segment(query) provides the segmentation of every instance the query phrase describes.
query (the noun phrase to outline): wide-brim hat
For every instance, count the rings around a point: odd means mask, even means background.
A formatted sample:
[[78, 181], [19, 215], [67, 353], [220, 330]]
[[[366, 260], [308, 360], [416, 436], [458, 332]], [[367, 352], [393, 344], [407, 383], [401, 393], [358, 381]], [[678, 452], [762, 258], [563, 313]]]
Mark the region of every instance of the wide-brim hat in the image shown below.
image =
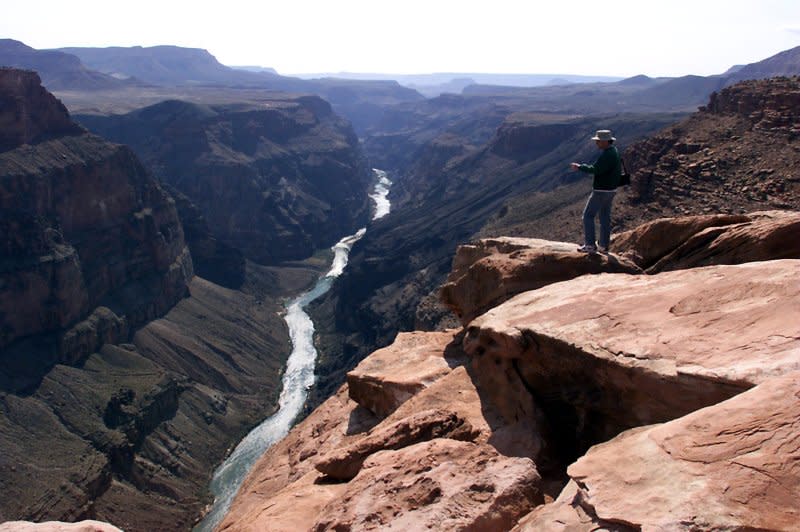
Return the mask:
[[612, 134], [610, 130], [597, 130], [595, 136], [591, 140], [598, 141], [615, 141], [616, 139]]

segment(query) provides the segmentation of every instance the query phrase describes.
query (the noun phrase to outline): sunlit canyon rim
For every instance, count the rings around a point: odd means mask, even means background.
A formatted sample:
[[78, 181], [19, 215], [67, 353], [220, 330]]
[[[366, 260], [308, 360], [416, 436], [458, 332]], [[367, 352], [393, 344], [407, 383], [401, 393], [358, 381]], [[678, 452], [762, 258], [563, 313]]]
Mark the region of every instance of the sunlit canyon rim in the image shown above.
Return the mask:
[[[314, 385], [314, 370], [317, 353], [314, 343], [314, 323], [304, 309], [312, 302], [330, 290], [334, 280], [342, 274], [347, 264], [349, 253], [353, 246], [366, 232], [366, 228], [362, 228], [354, 234], [346, 236], [332, 247], [334, 255], [329, 271], [319, 279], [313, 288], [287, 303], [285, 320], [289, 328], [292, 347], [283, 378], [278, 411], [256, 427], [239, 443], [231, 454], [215, 472], [210, 487], [215, 499], [213, 506], [200, 524], [195, 528], [195, 532], [210, 532], [219, 524], [227, 511], [244, 478], [257, 459], [273, 444], [286, 436], [304, 405], [308, 391]], [[370, 196], [375, 202], [374, 221], [390, 213], [391, 204], [387, 197], [391, 184], [385, 171], [374, 169], [377, 181]]]

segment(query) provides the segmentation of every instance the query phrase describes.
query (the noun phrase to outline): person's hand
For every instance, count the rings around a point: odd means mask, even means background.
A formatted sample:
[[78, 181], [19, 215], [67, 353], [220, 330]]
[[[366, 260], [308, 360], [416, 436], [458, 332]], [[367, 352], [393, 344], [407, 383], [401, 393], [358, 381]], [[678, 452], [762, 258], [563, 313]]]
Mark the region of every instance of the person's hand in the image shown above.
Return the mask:
[[579, 170], [580, 166], [580, 163], [578, 163], [574, 162], [570, 164], [570, 167], [571, 171], [575, 171]]

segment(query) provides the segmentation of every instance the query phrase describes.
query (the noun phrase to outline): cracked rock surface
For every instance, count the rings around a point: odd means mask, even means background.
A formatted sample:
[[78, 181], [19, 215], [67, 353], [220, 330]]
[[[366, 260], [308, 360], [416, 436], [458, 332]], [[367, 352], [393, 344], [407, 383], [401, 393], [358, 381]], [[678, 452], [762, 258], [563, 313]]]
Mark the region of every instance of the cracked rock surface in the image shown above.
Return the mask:
[[572, 480], [556, 502], [536, 510], [521, 522], [515, 531], [562, 530], [582, 531], [597, 530], [600, 525], [612, 530], [797, 530], [800, 514], [797, 496], [800, 491], [800, 371], [771, 379], [736, 397], [665, 424], [631, 430], [606, 443], [595, 446], [567, 470]]

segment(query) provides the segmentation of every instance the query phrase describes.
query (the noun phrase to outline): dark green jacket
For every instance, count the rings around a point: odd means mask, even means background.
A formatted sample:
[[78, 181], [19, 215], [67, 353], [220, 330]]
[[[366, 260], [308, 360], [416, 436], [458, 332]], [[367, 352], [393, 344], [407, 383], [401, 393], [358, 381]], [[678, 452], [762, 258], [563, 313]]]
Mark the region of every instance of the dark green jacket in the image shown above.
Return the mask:
[[593, 184], [593, 189], [600, 190], [615, 190], [620, 184], [621, 169], [620, 156], [616, 147], [612, 145], [604, 150], [593, 165], [583, 164], [579, 168], [582, 172], [589, 173], [594, 175]]

